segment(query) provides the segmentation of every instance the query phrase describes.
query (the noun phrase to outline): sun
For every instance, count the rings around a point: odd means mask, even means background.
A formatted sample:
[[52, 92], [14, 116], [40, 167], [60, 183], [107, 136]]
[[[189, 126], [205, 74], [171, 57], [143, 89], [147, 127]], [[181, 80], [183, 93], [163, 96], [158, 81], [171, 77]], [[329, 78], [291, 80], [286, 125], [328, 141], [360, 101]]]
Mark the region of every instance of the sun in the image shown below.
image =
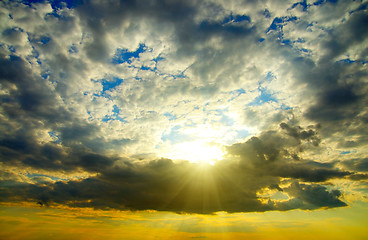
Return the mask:
[[186, 160], [195, 163], [207, 163], [212, 165], [218, 160], [222, 160], [224, 153], [219, 144], [213, 143], [209, 143], [201, 141], [192, 141], [190, 142], [185, 142], [179, 143], [173, 146], [172, 149], [165, 154], [164, 153], [165, 157], [175, 160]]

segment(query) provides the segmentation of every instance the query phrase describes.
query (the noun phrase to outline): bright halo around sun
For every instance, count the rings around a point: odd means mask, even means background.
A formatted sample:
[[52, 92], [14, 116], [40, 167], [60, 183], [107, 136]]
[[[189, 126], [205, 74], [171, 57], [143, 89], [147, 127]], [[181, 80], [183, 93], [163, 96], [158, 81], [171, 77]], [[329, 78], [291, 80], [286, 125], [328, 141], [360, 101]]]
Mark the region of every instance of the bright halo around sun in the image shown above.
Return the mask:
[[200, 141], [195, 141], [191, 142], [187, 142], [179, 143], [173, 146], [171, 150], [163, 156], [175, 160], [186, 160], [195, 163], [207, 163], [212, 165], [218, 160], [222, 160], [225, 153], [222, 150], [220, 144], [202, 142]]

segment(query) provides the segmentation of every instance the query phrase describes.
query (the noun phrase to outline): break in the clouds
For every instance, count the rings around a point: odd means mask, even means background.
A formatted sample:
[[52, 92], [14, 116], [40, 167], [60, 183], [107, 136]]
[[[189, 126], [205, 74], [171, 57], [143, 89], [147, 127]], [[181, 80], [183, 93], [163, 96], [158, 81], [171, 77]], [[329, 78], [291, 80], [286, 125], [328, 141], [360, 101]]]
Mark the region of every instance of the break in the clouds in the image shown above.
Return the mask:
[[367, 1], [176, 1], [1, 1], [0, 6], [0, 76], [1, 111], [0, 120], [1, 202], [33, 201], [43, 205], [59, 204], [80, 207], [207, 213], [222, 211], [240, 212], [343, 207], [349, 204], [344, 187], [336, 181], [363, 186], [348, 192], [365, 199], [364, 183], [367, 179], [367, 96], [368, 26]]

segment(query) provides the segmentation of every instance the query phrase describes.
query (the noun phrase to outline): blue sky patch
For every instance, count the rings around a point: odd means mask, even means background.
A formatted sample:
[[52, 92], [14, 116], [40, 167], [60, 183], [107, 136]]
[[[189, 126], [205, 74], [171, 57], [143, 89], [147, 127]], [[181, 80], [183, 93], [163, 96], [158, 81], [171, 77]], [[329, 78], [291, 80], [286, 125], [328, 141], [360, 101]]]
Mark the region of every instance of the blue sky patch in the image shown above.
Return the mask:
[[214, 115], [219, 117], [220, 118], [212, 119], [213, 118], [207, 119], [208, 118], [204, 119], [207, 121], [207, 120], [211, 122], [218, 122], [226, 126], [233, 126], [235, 122], [233, 118], [232, 118], [225, 114], [229, 111], [226, 107], [225, 109], [219, 109], [211, 110], [203, 109], [203, 111], [209, 115], [214, 114]]
[[19, 2], [23, 3], [24, 5], [31, 6], [33, 4], [44, 3], [49, 2], [45, 0], [23, 0]]
[[159, 56], [151, 60], [154, 61], [157, 65], [158, 62], [164, 60], [165, 58]]
[[175, 75], [170, 75], [175, 79], [179, 78], [180, 79], [187, 78], [186, 74], [185, 76], [184, 73], [183, 72]]
[[354, 13], [359, 11], [366, 10], [368, 6], [368, 2], [365, 3], [361, 5], [356, 9], [350, 12], [350, 14]]
[[177, 119], [177, 115], [176, 114], [172, 114], [168, 112], [167, 112], [163, 114], [166, 118], [167, 117], [169, 121], [176, 120]]
[[31, 36], [30, 35], [29, 40], [31, 43], [35, 43], [41, 45], [45, 45], [47, 44], [52, 40], [51, 37], [50, 37], [46, 35], [41, 35], [43, 36]]
[[245, 90], [243, 88], [239, 88], [241, 89], [237, 89], [230, 92], [233, 93], [234, 93], [238, 95], [238, 96], [242, 94], [245, 94]]
[[266, 76], [263, 80], [259, 82], [258, 90], [260, 91], [260, 95], [254, 99], [251, 103], [247, 104], [250, 106], [258, 106], [263, 104], [267, 102], [278, 102], [276, 98], [273, 95], [267, 88], [261, 86], [265, 82], [270, 82], [274, 79], [276, 78], [273, 74], [272, 72], [268, 72]]
[[44, 72], [46, 73], [42, 73], [41, 76], [42, 78], [47, 79], [50, 75], [50, 73], [48, 72]]
[[344, 59], [342, 59], [336, 62], [341, 63], [345, 63], [350, 64], [355, 62], [357, 62], [348, 58]]
[[274, 18], [273, 22], [272, 23], [268, 29], [267, 29], [266, 33], [270, 32], [271, 31], [282, 31], [283, 27], [286, 23], [296, 21], [298, 18], [295, 16], [288, 17], [286, 16], [284, 17], [278, 17]]
[[55, 131], [52, 131], [48, 132], [49, 136], [55, 141], [53, 142], [60, 143], [61, 143], [61, 139], [60, 138]]
[[315, 2], [312, 4], [317, 6], [325, 3], [333, 3], [334, 4], [338, 2], [338, 0], [320, 0]]
[[303, 48], [301, 48], [300, 51], [306, 53], [310, 52], [310, 50]]
[[294, 108], [287, 106], [284, 104], [283, 103], [280, 107], [280, 109], [285, 110], [289, 110]]
[[262, 80], [259, 84], [259, 86], [264, 82], [270, 82], [274, 79], [276, 78], [273, 74], [272, 72], [268, 72], [266, 76], [263, 80], [263, 82]]
[[51, 179], [55, 181], [64, 180], [66, 180], [58, 177], [41, 174], [29, 173], [28, 172], [26, 176], [29, 178], [44, 177], [50, 178]]
[[220, 120], [218, 121], [221, 123], [225, 125], [226, 126], [233, 126], [235, 122], [234, 119], [224, 114], [221, 114], [222, 116]]
[[121, 84], [122, 82], [123, 84], [123, 79], [117, 78], [118, 77], [113, 77], [112, 80], [103, 79], [102, 78], [101, 83], [103, 87], [103, 90], [101, 91], [105, 92], [115, 88]]
[[47, 36], [44, 36], [40, 38], [40, 42], [43, 44], [46, 44], [50, 42], [51, 40], [51, 38]]
[[43, 3], [50, 3], [53, 10], [55, 10], [63, 8], [65, 6], [70, 9], [70, 8], [74, 8], [78, 6], [83, 4], [83, 0], [23, 0], [19, 2], [23, 3], [25, 5], [32, 6], [32, 4]]
[[233, 97], [232, 97], [227, 101], [229, 102], [235, 99], [240, 96], [240, 95], [245, 94], [245, 90], [242, 88], [238, 89], [237, 89], [229, 92], [229, 94], [233, 95]]
[[11, 53], [15, 53], [16, 51], [16, 50], [13, 46], [9, 46], [8, 48]]
[[336, 61], [336, 63], [345, 64], [351, 64], [356, 63], [361, 64], [365, 65], [364, 64], [368, 63], [368, 61], [358, 60], [352, 60], [349, 58], [345, 58], [347, 59], [343, 59]]
[[245, 15], [237, 15], [233, 16], [232, 12], [229, 16], [225, 17], [225, 18], [222, 23], [224, 24], [234, 22], [241, 22], [245, 21], [250, 22], [251, 20], [251, 18], [249, 16]]
[[75, 45], [73, 45], [69, 48], [68, 52], [71, 53], [78, 53], [78, 49], [77, 48]]
[[291, 9], [295, 8], [299, 5], [301, 6], [303, 11], [307, 11], [308, 7], [309, 7], [306, 0], [301, 1], [303, 2], [298, 2], [293, 4], [291, 8]]
[[119, 116], [120, 112], [120, 110], [115, 104], [112, 111], [114, 113], [111, 115], [105, 115], [105, 117], [101, 120], [104, 122], [108, 122], [112, 120], [115, 120], [125, 123], [129, 122], [124, 119], [126, 119], [125, 117], [123, 118]]
[[159, 56], [151, 60], [154, 62], [155, 62], [155, 67], [152, 69], [149, 70], [156, 71], [157, 70], [157, 66], [158, 62], [163, 60], [166, 58], [161, 57], [161, 53]]
[[74, 8], [78, 6], [83, 4], [83, 0], [50, 0], [51, 5], [53, 9], [63, 8], [61, 7], [65, 6], [70, 9], [70, 8]]
[[287, 39], [283, 40], [280, 42], [284, 45], [291, 46], [291, 40]]
[[237, 134], [235, 138], [238, 139], [243, 139], [251, 135], [251, 134], [248, 130], [242, 129], [244, 130], [239, 130], [235, 131], [237, 132]]
[[180, 132], [181, 126], [179, 126], [177, 125], [170, 129], [170, 132], [162, 135], [161, 140], [164, 141], [168, 141], [172, 144], [175, 144], [188, 141], [193, 140], [193, 136], [192, 138], [190, 135]]
[[149, 67], [147, 67], [143, 65], [142, 65], [140, 69], [141, 70], [154, 70]]
[[247, 105], [254, 106], [258, 106], [263, 104], [267, 102], [278, 102], [276, 98], [273, 97], [273, 93], [272, 95], [266, 88], [259, 88], [261, 95], [257, 97], [250, 103]]
[[304, 43], [307, 41], [303, 38], [299, 38], [293, 42], [297, 43]]
[[139, 58], [139, 54], [144, 52], [148, 50], [147, 49], [146, 45], [141, 43], [138, 48], [134, 51], [131, 52], [127, 49], [117, 49], [112, 61], [113, 64], [121, 64], [126, 62], [131, 65], [133, 57], [134, 58]]
[[326, 1], [324, 0], [320, 0], [315, 2], [312, 4], [316, 6], [320, 5], [324, 2]]
[[263, 13], [263, 14], [266, 18], [270, 18], [271, 16], [271, 14], [268, 9], [265, 9]]

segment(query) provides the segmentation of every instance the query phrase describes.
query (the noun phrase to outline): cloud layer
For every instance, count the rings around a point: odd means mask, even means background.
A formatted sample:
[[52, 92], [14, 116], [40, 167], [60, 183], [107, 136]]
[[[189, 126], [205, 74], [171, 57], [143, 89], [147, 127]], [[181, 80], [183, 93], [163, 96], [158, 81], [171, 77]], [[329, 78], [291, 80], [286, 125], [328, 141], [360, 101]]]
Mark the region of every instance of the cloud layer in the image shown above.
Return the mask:
[[[347, 203], [342, 186], [334, 185], [337, 180], [364, 186], [367, 176], [367, 66], [367, 36], [368, 18], [366, 1], [235, 1], [111, 1], [90, 1], [76, 4], [60, 1], [1, 1], [0, 6], [0, 94], [1, 104], [0, 121], [1, 201], [34, 201], [42, 205], [61, 204], [72, 206], [140, 210], [149, 209], [180, 212], [211, 213], [219, 211], [238, 212], [344, 207]], [[194, 141], [222, 146], [226, 151], [223, 159], [210, 166], [167, 158], [169, 152], [179, 144]], [[356, 195], [364, 196], [364, 192], [356, 191]]]

